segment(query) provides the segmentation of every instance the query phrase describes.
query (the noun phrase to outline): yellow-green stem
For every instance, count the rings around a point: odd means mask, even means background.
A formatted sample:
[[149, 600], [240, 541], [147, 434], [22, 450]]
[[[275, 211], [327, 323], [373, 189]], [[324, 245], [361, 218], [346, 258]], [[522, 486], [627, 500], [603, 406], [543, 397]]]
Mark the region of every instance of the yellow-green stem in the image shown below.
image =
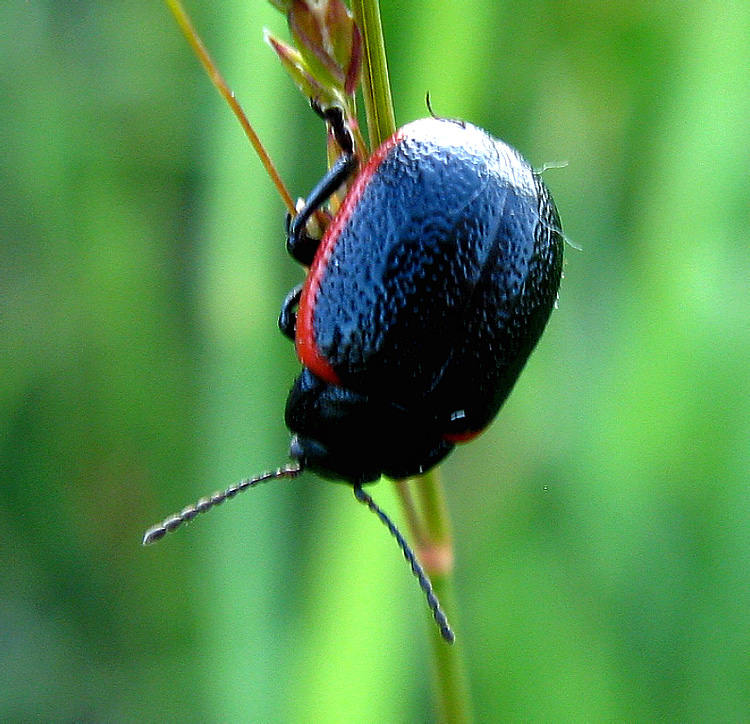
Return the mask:
[[380, 12], [378, 0], [352, 0], [352, 8], [356, 21], [362, 32], [364, 48], [363, 79], [363, 94], [370, 144], [373, 150], [394, 133], [396, 129], [394, 112], [389, 80]]
[[[440, 720], [452, 724], [467, 724], [472, 721], [472, 710], [463, 657], [463, 647], [460, 632], [456, 634], [457, 640], [452, 644], [447, 644], [443, 639], [437, 627], [430, 624], [430, 640], [433, 653], [434, 683]], [[456, 605], [454, 595], [452, 574], [432, 575], [428, 573], [435, 592], [454, 627], [458, 627], [460, 623], [455, 620]]]
[[[402, 507], [404, 516], [415, 551], [432, 583], [435, 592], [452, 625], [456, 626], [456, 608], [453, 589], [453, 549], [449, 518], [439, 471], [435, 469], [412, 480], [395, 481], [395, 485]], [[444, 641], [438, 629], [430, 622], [430, 637], [433, 654], [436, 693], [441, 721], [453, 723], [472, 721], [470, 698], [467, 679], [463, 662], [462, 647], [459, 632], [455, 643], [449, 645]]]
[[441, 720], [452, 724], [472, 721], [468, 683], [464, 667], [459, 623], [456, 619], [456, 607], [453, 585], [453, 568], [454, 554], [449, 515], [439, 469], [434, 469], [412, 481], [418, 503], [416, 507], [420, 516], [421, 529], [416, 537], [419, 557], [432, 584], [435, 592], [457, 633], [455, 642], [451, 645], [446, 644], [436, 627], [431, 626], [431, 645], [433, 652], [436, 690]]

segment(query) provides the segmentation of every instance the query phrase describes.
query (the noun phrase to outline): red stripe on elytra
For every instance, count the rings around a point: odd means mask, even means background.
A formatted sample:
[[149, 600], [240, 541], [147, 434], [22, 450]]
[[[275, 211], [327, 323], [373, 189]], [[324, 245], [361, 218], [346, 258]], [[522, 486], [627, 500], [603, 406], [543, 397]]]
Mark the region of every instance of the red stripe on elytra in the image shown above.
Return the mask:
[[441, 435], [442, 439], [451, 442], [459, 444], [469, 442], [481, 434], [484, 430], [479, 430], [477, 431], [470, 431], [459, 433], [445, 433]]
[[331, 384], [341, 385], [340, 377], [329, 361], [321, 353], [316, 342], [314, 324], [314, 311], [318, 293], [329, 261], [337, 241], [363, 194], [368, 183], [390, 150], [402, 140], [402, 133], [398, 130], [378, 148], [358, 175], [343, 202], [341, 207], [323, 236], [307, 276], [300, 299], [297, 315], [295, 343], [297, 355], [303, 365], [321, 379]]

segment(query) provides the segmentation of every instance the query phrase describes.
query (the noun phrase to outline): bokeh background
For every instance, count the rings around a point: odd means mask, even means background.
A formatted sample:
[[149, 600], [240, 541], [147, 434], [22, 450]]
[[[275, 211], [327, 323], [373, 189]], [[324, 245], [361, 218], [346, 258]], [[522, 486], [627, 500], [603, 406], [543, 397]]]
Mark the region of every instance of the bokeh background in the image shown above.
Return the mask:
[[[152, 549], [139, 546], [143, 528], [205, 493], [285, 461], [288, 441], [281, 410], [297, 366], [291, 346], [275, 329], [279, 302], [303, 273], [283, 252], [283, 208], [233, 117], [208, 82], [161, 2], [10, 1], [0, 15], [0, 244], [0, 721], [432, 721], [425, 604], [391, 538], [345, 488], [309, 478], [261, 487]], [[750, 720], [750, 303], [750, 4], [737, 2], [500, 2], [492, 0], [382, 2], [398, 123], [424, 116], [427, 90], [437, 114], [469, 119], [520, 148], [535, 166], [568, 164], [546, 172], [570, 242], [558, 309], [513, 395], [490, 430], [443, 465], [457, 545], [458, 632], [464, 647], [479, 722], [734, 722]], [[325, 167], [323, 130], [261, 39], [264, 25], [285, 37], [284, 19], [262, 0], [191, 1], [188, 8], [295, 195], [305, 195]], [[398, 519], [398, 505], [388, 483], [372, 493]]]

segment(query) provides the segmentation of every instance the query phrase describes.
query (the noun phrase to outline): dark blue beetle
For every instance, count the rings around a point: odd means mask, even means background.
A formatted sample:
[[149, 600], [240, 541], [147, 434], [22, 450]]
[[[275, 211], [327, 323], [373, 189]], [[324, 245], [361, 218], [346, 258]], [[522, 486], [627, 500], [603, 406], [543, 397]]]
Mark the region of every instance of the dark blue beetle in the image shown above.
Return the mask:
[[563, 241], [557, 210], [543, 181], [515, 150], [469, 123], [427, 117], [404, 126], [378, 149], [357, 176], [338, 213], [319, 242], [305, 235], [305, 222], [356, 169], [351, 139], [337, 110], [324, 113], [344, 153], [289, 226], [288, 247], [294, 258], [311, 267], [305, 283], [288, 295], [279, 320], [282, 331], [293, 339], [304, 369], [291, 390], [286, 407], [286, 423], [294, 434], [290, 457], [322, 476], [360, 485], [385, 476], [398, 479], [420, 474], [440, 462], [458, 442], [469, 441], [491, 422], [505, 400], [541, 334], [555, 303], [562, 271]]

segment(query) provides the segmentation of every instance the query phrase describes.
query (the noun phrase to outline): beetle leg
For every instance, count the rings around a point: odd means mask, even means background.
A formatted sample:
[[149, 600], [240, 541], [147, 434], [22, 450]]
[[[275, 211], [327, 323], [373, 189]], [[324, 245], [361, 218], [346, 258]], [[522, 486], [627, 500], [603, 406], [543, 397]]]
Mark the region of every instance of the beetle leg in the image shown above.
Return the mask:
[[354, 155], [354, 141], [352, 135], [347, 126], [343, 109], [339, 106], [335, 105], [323, 108], [315, 98], [310, 100], [310, 104], [315, 113], [328, 124], [335, 140], [341, 149], [344, 155]]
[[338, 158], [323, 178], [314, 188], [307, 198], [303, 207], [288, 224], [287, 249], [291, 256], [304, 265], [310, 266], [317, 250], [320, 240], [314, 239], [305, 233], [305, 229], [307, 222], [310, 218], [346, 180], [356, 168], [357, 164], [356, 155], [348, 154]]
[[296, 314], [295, 307], [297, 307], [302, 293], [303, 285], [299, 284], [288, 293], [283, 302], [278, 320], [278, 325], [281, 332], [292, 341], [295, 341], [296, 327]]
[[304, 205], [293, 219], [288, 215], [286, 224], [287, 238], [287, 249], [294, 259], [306, 266], [311, 264], [317, 250], [320, 240], [309, 236], [305, 230], [308, 220], [352, 174], [356, 169], [358, 162], [354, 150], [354, 140], [347, 125], [343, 109], [336, 105], [323, 108], [316, 99], [311, 99], [310, 104], [315, 113], [327, 123], [336, 142], [343, 152], [323, 178], [314, 188], [306, 200]]

